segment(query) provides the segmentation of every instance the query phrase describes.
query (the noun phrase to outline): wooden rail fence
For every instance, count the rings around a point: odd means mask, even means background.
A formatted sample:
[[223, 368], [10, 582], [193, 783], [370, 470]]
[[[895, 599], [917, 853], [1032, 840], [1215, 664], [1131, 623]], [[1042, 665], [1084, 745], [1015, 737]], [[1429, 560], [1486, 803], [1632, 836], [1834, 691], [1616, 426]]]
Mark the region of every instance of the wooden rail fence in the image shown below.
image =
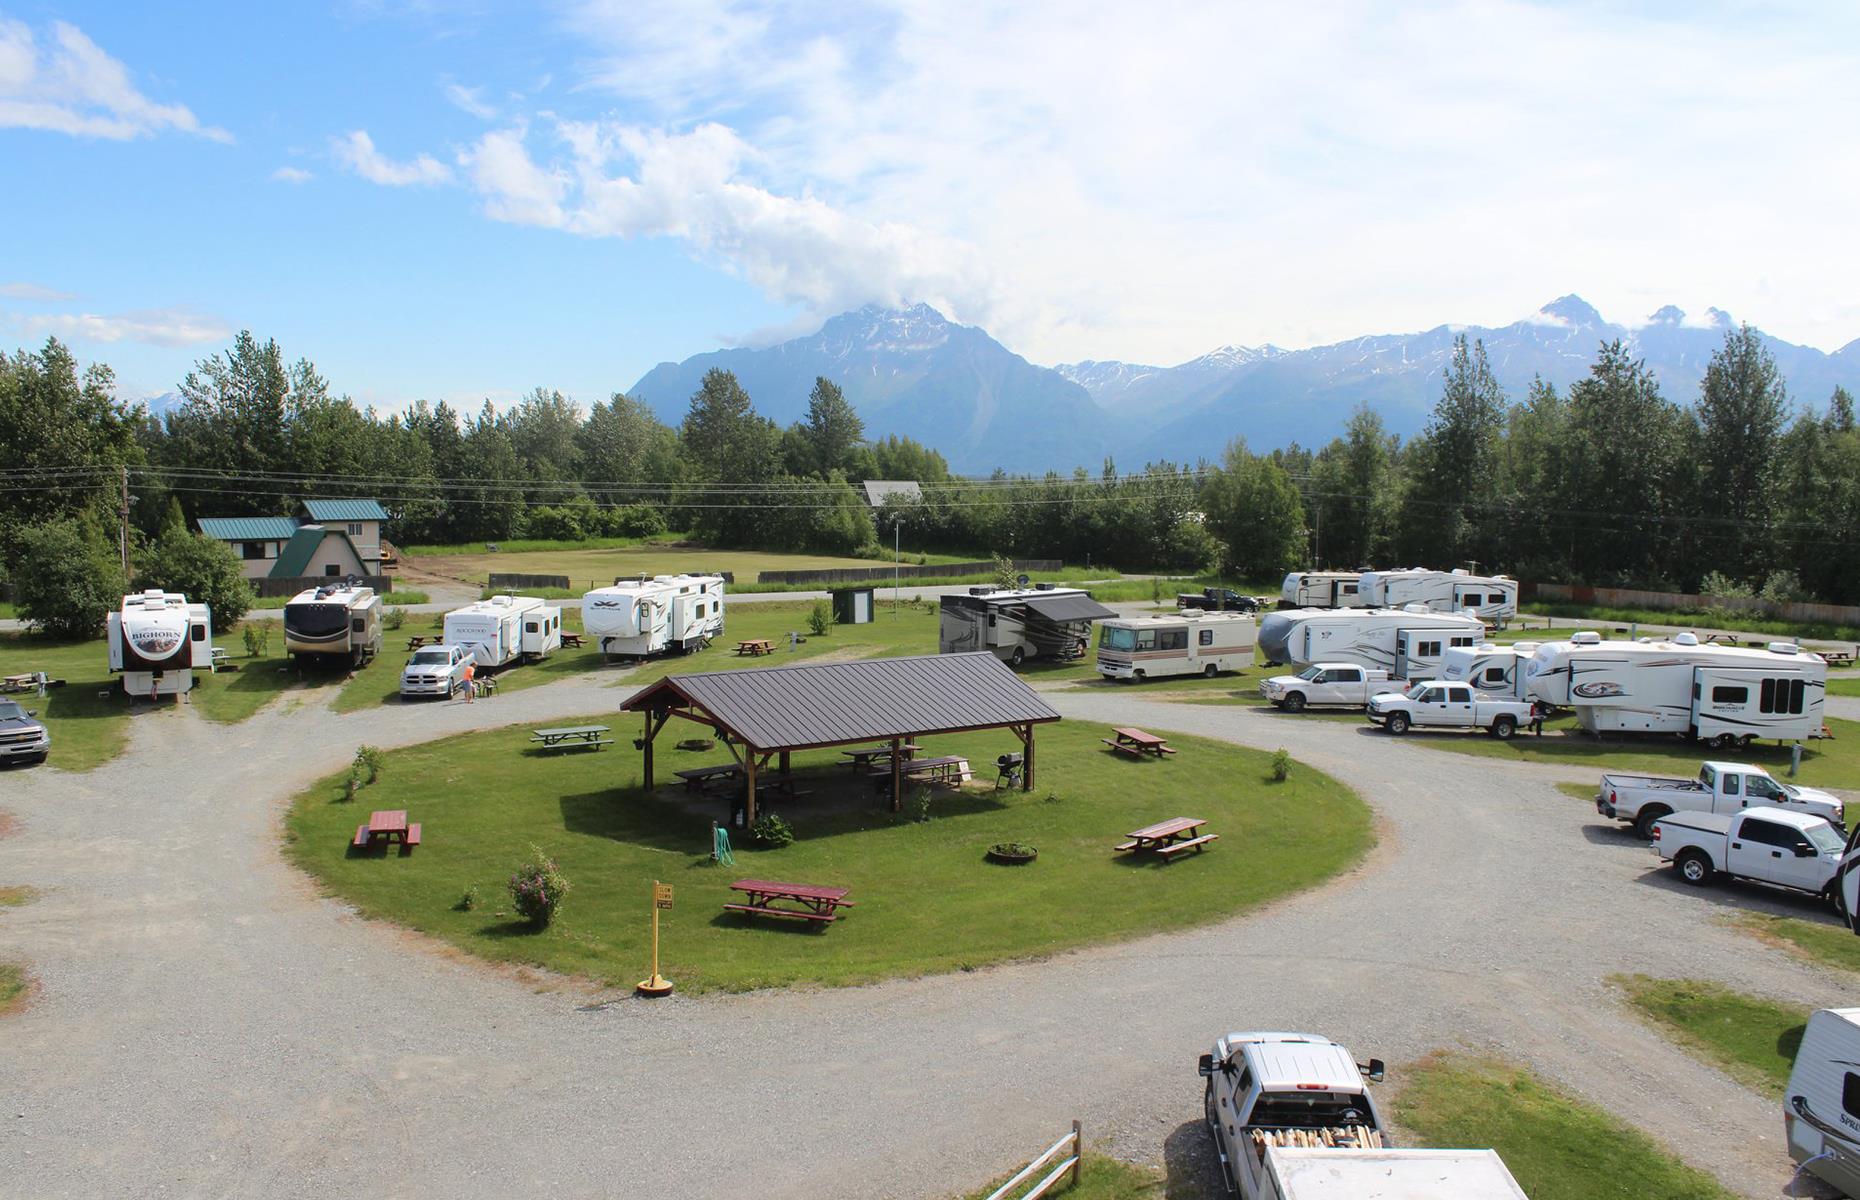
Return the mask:
[[1015, 1200], [1038, 1200], [1051, 1192], [1062, 1177], [1069, 1175], [1068, 1185], [1077, 1186], [1083, 1153], [1080, 1121], [1073, 1120], [1070, 1131], [991, 1194], [986, 1200], [1007, 1200], [1011, 1193], [1062, 1155], [1069, 1154], [1028, 1191], [1019, 1195]]
[[[759, 583], [844, 583], [888, 581], [892, 579], [949, 578], [990, 574], [995, 570], [993, 561], [957, 563], [784, 571], [761, 571], [756, 578]], [[1060, 571], [1064, 565], [1061, 560], [1037, 560], [1023, 559], [1014, 561], [1014, 571], [1023, 573]]]

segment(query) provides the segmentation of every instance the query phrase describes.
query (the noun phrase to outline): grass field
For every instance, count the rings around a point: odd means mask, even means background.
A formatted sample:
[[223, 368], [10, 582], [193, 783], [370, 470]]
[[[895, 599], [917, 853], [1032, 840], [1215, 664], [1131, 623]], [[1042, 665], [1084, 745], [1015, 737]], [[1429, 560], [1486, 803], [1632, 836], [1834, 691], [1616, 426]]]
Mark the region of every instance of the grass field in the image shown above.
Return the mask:
[[1444, 1053], [1423, 1061], [1409, 1072], [1393, 1109], [1399, 1122], [1430, 1146], [1492, 1148], [1498, 1152], [1531, 1200], [1733, 1200], [1733, 1196], [1707, 1174], [1683, 1164], [1652, 1141], [1601, 1110], [1563, 1094], [1514, 1064]]
[[1827, 681], [1827, 694], [1837, 696], [1860, 697], [1860, 677], [1852, 676], [1832, 677]]
[[1520, 605], [1520, 611], [1529, 614], [1562, 618], [1575, 623], [1640, 624], [1684, 628], [1721, 629], [1777, 636], [1860, 642], [1860, 629], [1831, 623], [1790, 621], [1721, 610], [1668, 610], [1600, 607], [1554, 602], [1527, 601]]
[[889, 565], [883, 561], [835, 556], [679, 547], [661, 543], [634, 543], [604, 548], [548, 545], [541, 549], [516, 549], [507, 543], [495, 554], [477, 551], [459, 554], [423, 554], [407, 558], [407, 569], [485, 586], [491, 573], [567, 575], [576, 594], [597, 586], [611, 585], [615, 578], [628, 576], [727, 571], [743, 584], [754, 584], [760, 571], [790, 571], [841, 568], [872, 569]]
[[[646, 971], [649, 887], [655, 878], [678, 885], [678, 902], [664, 929], [665, 973], [685, 991], [734, 990], [794, 984], [839, 985], [964, 968], [1106, 940], [1215, 921], [1325, 880], [1359, 860], [1373, 842], [1369, 810], [1351, 791], [1303, 765], [1283, 784], [1268, 782], [1270, 755], [1194, 738], [1171, 738], [1182, 753], [1167, 761], [1132, 762], [1105, 751], [1098, 726], [1065, 722], [1038, 730], [1039, 787], [1031, 793], [992, 790], [992, 759], [1016, 743], [1008, 732], [931, 738], [933, 753], [966, 755], [985, 780], [960, 793], [933, 791], [928, 823], [878, 807], [866, 781], [849, 774], [836, 750], [795, 756], [801, 787], [814, 795], [775, 806], [792, 822], [799, 840], [781, 850], [754, 850], [739, 833], [735, 867], [713, 867], [708, 860], [710, 820], [728, 818], [726, 798], [691, 798], [675, 786], [647, 796], [639, 788], [640, 757], [627, 736], [638, 722], [594, 718], [615, 725], [622, 745], [605, 752], [546, 755], [527, 749], [526, 729], [479, 733], [389, 753], [382, 781], [345, 803], [334, 776], [296, 798], [287, 819], [288, 853], [296, 863], [365, 913], [422, 930], [488, 959], [531, 964], [627, 986]], [[731, 879], [769, 877], [850, 887], [858, 908], [829, 929], [723, 914]], [[574, 886], [558, 924], [537, 934], [511, 917], [504, 883], [535, 843], [554, 856]], [[1186, 799], [1224, 840], [1186, 861], [1164, 864], [1132, 860], [1110, 849], [1128, 830], [1181, 813]], [[408, 858], [349, 857], [346, 847], [357, 822], [378, 807], [404, 809], [423, 825], [424, 843]], [[1009, 840], [1031, 842], [1041, 854], [1029, 867], [1003, 867], [983, 860], [988, 845]], [[659, 772], [728, 760], [724, 751], [677, 752], [662, 738]], [[484, 902], [472, 912], [453, 908], [472, 885]]]
[[67, 771], [87, 771], [119, 755], [127, 741], [130, 708], [118, 679], [109, 673], [104, 639], [61, 641], [30, 634], [0, 635], [0, 676], [43, 670], [50, 678], [67, 680], [66, 687], [51, 689], [44, 698], [29, 694], [14, 696], [26, 709], [35, 711], [52, 738], [51, 765]]
[[[1166, 1195], [1165, 1181], [1158, 1173], [1087, 1150], [1082, 1161], [1077, 1185], [1061, 1183], [1051, 1194], [1058, 1200], [1142, 1200], [1147, 1197], [1159, 1200]], [[1013, 1174], [1000, 1176], [993, 1184], [968, 1194], [963, 1200], [985, 1200]], [[1042, 1171], [1010, 1195], [1018, 1196], [1047, 1173]], [[1029, 1152], [1030, 1161], [1045, 1146]]]
[[1792, 953], [1821, 965], [1847, 971], [1860, 972], [1860, 940], [1843, 925], [1832, 921], [1826, 923], [1753, 912], [1739, 914], [1730, 920], [1733, 926], [1760, 939], [1780, 945]]
[[1696, 980], [1662, 980], [1636, 975], [1616, 978], [1632, 1007], [1677, 1042], [1751, 1087], [1779, 1097], [1786, 1085], [1809, 1016], [1804, 1010], [1736, 992], [1711, 982]]

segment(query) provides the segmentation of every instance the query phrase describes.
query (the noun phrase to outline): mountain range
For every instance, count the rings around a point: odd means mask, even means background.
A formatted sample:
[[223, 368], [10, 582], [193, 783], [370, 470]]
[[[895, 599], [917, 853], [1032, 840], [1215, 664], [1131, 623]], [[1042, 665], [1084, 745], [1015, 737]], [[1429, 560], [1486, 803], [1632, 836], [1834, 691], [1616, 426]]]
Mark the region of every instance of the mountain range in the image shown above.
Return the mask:
[[[1420, 333], [1373, 335], [1309, 349], [1227, 346], [1175, 367], [1089, 360], [1047, 368], [1030, 363], [979, 329], [951, 322], [926, 304], [898, 310], [870, 306], [829, 319], [817, 333], [764, 348], [720, 350], [653, 367], [629, 392], [671, 423], [681, 420], [706, 370], [732, 370], [762, 413], [785, 425], [803, 416], [816, 376], [835, 380], [864, 419], [868, 436], [907, 435], [941, 451], [958, 472], [1096, 469], [1108, 453], [1127, 471], [1149, 461], [1212, 458], [1236, 435], [1258, 451], [1288, 445], [1320, 446], [1336, 435], [1359, 402], [1377, 409], [1390, 431], [1411, 438], [1424, 427], [1458, 334], [1483, 341], [1495, 374], [1514, 399], [1539, 375], [1562, 388], [1587, 373], [1601, 343], [1620, 339], [1653, 370], [1668, 397], [1692, 403], [1707, 363], [1735, 322], [1715, 307], [1696, 320], [1669, 304], [1635, 327], [1607, 321], [1581, 297], [1567, 294], [1519, 321], [1500, 327], [1440, 325]], [[1860, 393], [1860, 338], [1831, 354], [1762, 334], [1797, 402], [1819, 408], [1838, 384]]]

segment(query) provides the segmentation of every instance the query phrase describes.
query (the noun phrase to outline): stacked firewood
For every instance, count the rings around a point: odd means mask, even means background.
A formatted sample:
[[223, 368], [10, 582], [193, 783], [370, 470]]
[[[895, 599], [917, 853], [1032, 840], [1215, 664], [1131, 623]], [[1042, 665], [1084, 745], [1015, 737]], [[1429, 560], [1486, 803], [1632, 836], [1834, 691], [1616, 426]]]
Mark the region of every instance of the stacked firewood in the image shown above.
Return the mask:
[[1363, 1125], [1353, 1125], [1337, 1128], [1305, 1129], [1252, 1130], [1252, 1139], [1256, 1152], [1262, 1154], [1268, 1145], [1287, 1147], [1311, 1148], [1383, 1149], [1382, 1136], [1378, 1130]]

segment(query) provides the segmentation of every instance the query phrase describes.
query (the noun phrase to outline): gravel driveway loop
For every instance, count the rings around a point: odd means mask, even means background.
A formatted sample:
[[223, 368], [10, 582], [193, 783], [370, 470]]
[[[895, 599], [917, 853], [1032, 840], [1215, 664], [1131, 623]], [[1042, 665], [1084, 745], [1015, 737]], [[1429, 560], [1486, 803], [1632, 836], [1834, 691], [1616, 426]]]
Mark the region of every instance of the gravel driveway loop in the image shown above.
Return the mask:
[[[1206, 1165], [1194, 1060], [1223, 1029], [1315, 1029], [1398, 1065], [1443, 1044], [1499, 1050], [1623, 1116], [1748, 1197], [1773, 1197], [1788, 1176], [1778, 1106], [1705, 1068], [1624, 1014], [1602, 980], [1615, 970], [1702, 977], [1812, 1007], [1851, 1000], [1848, 984], [1720, 927], [1712, 918], [1742, 908], [1815, 915], [1814, 907], [1748, 888], [1687, 890], [1656, 870], [1647, 849], [1549, 785], [1583, 774], [1438, 753], [1355, 726], [1232, 707], [1157, 705], [1138, 692], [1049, 694], [1068, 718], [1202, 734], [1291, 753], [1355, 785], [1382, 815], [1384, 843], [1363, 869], [1323, 889], [1215, 927], [963, 974], [849, 990], [640, 1002], [536, 986], [468, 963], [317, 897], [275, 849], [284, 801], [366, 741], [392, 747], [475, 727], [613, 710], [623, 691], [575, 680], [467, 705], [396, 706], [344, 716], [290, 699], [239, 727], [212, 727], [183, 708], [138, 717], [128, 754], [87, 776], [37, 770], [0, 773], [0, 794], [23, 830], [0, 845], [0, 882], [36, 885], [44, 898], [0, 917], [0, 950], [29, 959], [45, 985], [38, 1005], [0, 1028], [0, 1196], [597, 1196], [940, 1197], [964, 1190], [1043, 1146], [1075, 1116], [1121, 1155]], [[1213, 852], [1246, 853], [1231, 837]]]

